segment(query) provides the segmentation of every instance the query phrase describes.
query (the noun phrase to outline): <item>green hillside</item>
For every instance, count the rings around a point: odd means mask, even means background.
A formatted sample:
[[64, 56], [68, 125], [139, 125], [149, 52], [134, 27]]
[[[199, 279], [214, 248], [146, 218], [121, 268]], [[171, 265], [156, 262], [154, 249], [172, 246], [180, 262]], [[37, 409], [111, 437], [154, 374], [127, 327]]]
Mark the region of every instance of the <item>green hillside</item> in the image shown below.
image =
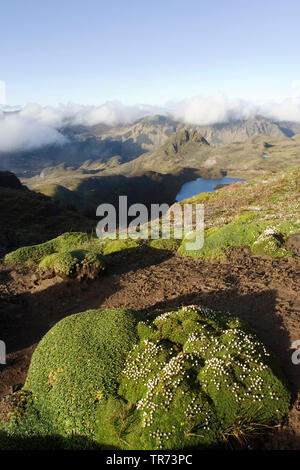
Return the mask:
[[[134, 160], [113, 169], [113, 173], [133, 174], [144, 171], [158, 169], [162, 173], [171, 173], [183, 168], [196, 168], [201, 176], [212, 175], [224, 172], [229, 176], [240, 176], [246, 178], [252, 174], [269, 173], [282, 170], [288, 167], [299, 165], [300, 161], [300, 134], [290, 138], [280, 139], [263, 135], [256, 135], [243, 142], [233, 142], [217, 147], [209, 146], [206, 140], [197, 132], [182, 130], [170, 137], [164, 145], [151, 153], [147, 153]], [[187, 134], [190, 138], [185, 139], [181, 138]], [[270, 155], [272, 158], [264, 158], [263, 155]]]
[[[181, 201], [180, 205], [185, 207], [191, 205], [204, 204], [205, 220], [204, 246], [199, 250], [186, 250], [186, 241], [193, 241], [193, 235], [189, 233], [189, 238], [182, 240], [174, 240], [171, 233], [171, 240], [128, 240], [134, 244], [129, 247], [149, 246], [153, 248], [177, 251], [185, 256], [192, 256], [196, 258], [226, 258], [232, 247], [247, 247], [257, 256], [279, 257], [292, 255], [297, 253], [289, 242], [291, 237], [298, 237], [300, 232], [300, 172], [298, 167], [287, 171], [266, 175], [254, 177], [247, 182], [234, 183], [210, 193], [202, 193], [192, 198]], [[107, 240], [103, 243], [96, 240], [99, 251], [105, 254], [128, 249], [128, 243], [118, 239], [113, 241]], [[88, 244], [84, 237], [84, 246], [74, 246], [74, 249], [83, 248], [87, 250], [95, 250], [95, 239], [91, 239]], [[146, 230], [150, 229], [150, 222], [140, 228]], [[53, 254], [53, 251], [46, 251], [45, 255]], [[17, 252], [17, 258], [23, 249], [22, 248]]]
[[286, 256], [293, 253], [287, 248], [286, 244], [290, 235], [300, 233], [300, 172], [298, 168], [272, 175], [260, 176], [252, 179], [248, 182], [238, 182], [225, 187], [212, 193], [204, 193], [181, 202], [180, 205], [203, 203], [205, 208], [205, 239], [203, 248], [196, 251], [186, 251], [184, 241], [179, 249], [180, 253], [191, 256], [209, 258], [226, 257], [229, 249], [234, 246], [248, 246], [254, 254], [273, 257]]

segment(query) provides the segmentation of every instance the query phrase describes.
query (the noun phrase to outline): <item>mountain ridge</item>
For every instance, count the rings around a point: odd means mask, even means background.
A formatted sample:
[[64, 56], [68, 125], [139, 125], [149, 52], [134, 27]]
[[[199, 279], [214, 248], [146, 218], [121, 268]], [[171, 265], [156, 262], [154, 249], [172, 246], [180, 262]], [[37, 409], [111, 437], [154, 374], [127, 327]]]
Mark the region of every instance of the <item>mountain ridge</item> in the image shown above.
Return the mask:
[[202, 135], [211, 146], [216, 147], [233, 142], [242, 142], [255, 135], [265, 134], [271, 137], [284, 138], [290, 138], [300, 132], [300, 124], [293, 122], [284, 122], [280, 123], [259, 117], [242, 121], [234, 121], [206, 126], [197, 126], [183, 123], [169, 116], [155, 115], [142, 118], [132, 124], [112, 125], [100, 124], [93, 126], [65, 126], [60, 129], [61, 133], [68, 139], [68, 143], [64, 145], [50, 145], [24, 152], [0, 153], [0, 170], [7, 170], [12, 171], [20, 177], [24, 177], [37, 175], [45, 168], [65, 163], [78, 168], [88, 161], [92, 164], [95, 160], [104, 167], [112, 158], [119, 159], [119, 163], [127, 163], [148, 152], [154, 151], [162, 146], [171, 135], [183, 129], [196, 131]]

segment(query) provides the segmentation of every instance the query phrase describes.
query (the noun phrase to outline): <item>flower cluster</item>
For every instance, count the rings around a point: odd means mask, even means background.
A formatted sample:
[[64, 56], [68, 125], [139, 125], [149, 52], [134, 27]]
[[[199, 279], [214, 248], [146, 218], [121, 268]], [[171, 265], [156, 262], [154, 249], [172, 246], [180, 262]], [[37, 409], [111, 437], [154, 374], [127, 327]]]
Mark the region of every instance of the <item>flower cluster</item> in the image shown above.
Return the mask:
[[143, 427], [150, 426], [154, 423], [153, 415], [156, 409], [159, 408], [163, 409], [164, 411], [168, 411], [169, 407], [173, 400], [175, 390], [176, 390], [183, 380], [185, 375], [185, 370], [183, 366], [184, 358], [184, 353], [179, 353], [178, 355], [171, 358], [169, 362], [165, 363], [161, 370], [159, 375], [149, 378], [147, 385], [147, 391], [145, 397], [138, 401], [137, 408], [143, 411]]
[[[159, 430], [157, 430], [150, 433], [150, 437], [156, 440], [157, 440], [158, 445], [158, 449], [162, 449], [163, 447], [163, 441], [165, 440], [169, 440], [172, 434], [171, 432], [163, 432]], [[175, 428], [174, 426], [173, 428]]]
[[153, 323], [156, 325], [163, 321], [165, 322], [170, 316], [174, 317], [174, 316], [178, 315], [179, 312], [169, 311], [167, 312], [165, 312], [156, 317]]
[[132, 379], [137, 380], [141, 378], [147, 378], [149, 374], [151, 374], [154, 366], [159, 366], [159, 363], [156, 359], [157, 355], [164, 349], [158, 342], [155, 343], [148, 340], [144, 340], [143, 345], [144, 347], [138, 349], [138, 345], [134, 345], [133, 350], [129, 353], [123, 372], [123, 373], [128, 379]]
[[[258, 408], [266, 407], [271, 417], [282, 412], [280, 404], [284, 393], [279, 382], [275, 381], [270, 365], [273, 360], [265, 347], [251, 331], [245, 323], [228, 313], [216, 312], [201, 306], [192, 305], [173, 311], [165, 312], [156, 317], [150, 326], [148, 340], [141, 339], [128, 355], [123, 375], [123, 394], [131, 381], [129, 399], [132, 400], [132, 390], [136, 397], [136, 409], [140, 412], [141, 424], [151, 441], [151, 447], [154, 440], [158, 449], [169, 448], [173, 440], [193, 438], [212, 439], [225, 416], [232, 416], [233, 421], [236, 413], [248, 412], [255, 419]], [[272, 411], [269, 412], [270, 402], [275, 402]], [[201, 436], [193, 430], [202, 429]]]

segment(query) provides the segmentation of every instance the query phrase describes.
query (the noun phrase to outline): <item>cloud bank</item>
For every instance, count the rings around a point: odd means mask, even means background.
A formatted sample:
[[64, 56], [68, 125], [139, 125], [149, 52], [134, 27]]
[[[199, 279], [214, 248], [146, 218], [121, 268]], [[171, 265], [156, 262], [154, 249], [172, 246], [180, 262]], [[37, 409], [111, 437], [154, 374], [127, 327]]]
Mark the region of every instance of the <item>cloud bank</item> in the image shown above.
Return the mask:
[[60, 145], [66, 143], [67, 139], [58, 131], [53, 127], [38, 121], [38, 120], [17, 114], [7, 115], [3, 113], [0, 116], [0, 152], [25, 151], [45, 146], [45, 145], [54, 144]]
[[209, 125], [219, 123], [223, 123], [235, 120], [243, 120], [252, 118], [258, 115], [265, 118], [272, 119], [276, 121], [289, 121], [300, 122], [300, 96], [295, 96], [287, 98], [280, 102], [274, 102], [256, 103], [244, 100], [228, 98], [226, 95], [222, 94], [208, 97], [199, 96], [193, 97], [178, 104], [173, 113], [176, 118], [188, 123], [196, 125]]
[[201, 96], [192, 97], [178, 104], [173, 113], [175, 118], [187, 123], [198, 125], [209, 125], [224, 122], [228, 122], [233, 120], [248, 119], [256, 115], [258, 110], [254, 104], [240, 99], [230, 99], [225, 95], [222, 94], [218, 95], [205, 97]]
[[15, 113], [7, 112], [0, 108], [0, 152], [8, 152], [35, 149], [47, 145], [64, 145], [67, 141], [60, 130], [65, 126], [74, 125], [93, 126], [99, 124], [130, 124], [143, 117], [155, 114], [171, 114], [174, 118], [193, 125], [209, 125], [217, 123], [248, 119], [258, 115], [278, 121], [291, 121], [300, 122], [300, 99], [299, 84], [296, 80], [293, 96], [279, 102], [256, 103], [240, 99], [234, 99], [222, 94], [211, 96], [196, 96], [164, 108], [141, 104], [133, 106], [128, 106], [118, 102], [108, 102], [100, 106], [87, 106], [74, 104], [60, 105], [56, 107], [44, 106], [30, 103]]

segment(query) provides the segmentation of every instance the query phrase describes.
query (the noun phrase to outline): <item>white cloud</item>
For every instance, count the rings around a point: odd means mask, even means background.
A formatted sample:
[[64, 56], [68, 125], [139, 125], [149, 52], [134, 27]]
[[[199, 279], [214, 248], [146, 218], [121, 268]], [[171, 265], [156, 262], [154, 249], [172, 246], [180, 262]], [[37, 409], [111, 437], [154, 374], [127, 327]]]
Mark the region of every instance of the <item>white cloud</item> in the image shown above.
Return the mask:
[[[141, 104], [133, 106], [127, 106], [119, 102], [108, 102], [98, 107], [69, 105], [70, 106], [68, 110], [70, 112], [69, 117], [70, 122], [75, 124], [92, 125], [103, 123], [110, 125], [117, 123], [124, 124], [130, 124], [145, 116], [161, 113], [165, 114], [165, 109], [158, 107], [149, 105]], [[73, 109], [76, 113], [71, 113]]]
[[81, 105], [70, 103], [66, 105], [60, 105], [56, 107], [45, 106], [43, 107], [37, 104], [30, 103], [21, 110], [20, 116], [26, 116], [48, 125], [53, 126], [60, 127], [67, 124], [92, 126], [100, 123], [104, 123], [110, 125], [119, 123], [124, 124], [129, 124], [147, 115], [151, 115], [159, 113], [164, 113], [165, 109], [154, 106], [141, 104], [132, 106], [128, 106], [116, 101], [105, 103], [99, 106], [93, 106]]
[[198, 96], [190, 98], [178, 104], [174, 111], [174, 116], [179, 119], [187, 123], [198, 125], [208, 125], [216, 123], [225, 122], [232, 120], [247, 119], [253, 116], [257, 113], [257, 106], [249, 102], [239, 99], [231, 99], [222, 93], [214, 96]]
[[19, 151], [24, 150], [24, 151], [44, 146], [50, 144], [62, 144], [68, 140], [54, 128], [50, 126], [37, 121], [28, 117], [24, 117], [18, 114], [5, 115], [3, 112], [0, 116], [0, 151], [3, 152]]
[[280, 102], [271, 102], [263, 104], [261, 108], [260, 114], [267, 118], [268, 118], [280, 121], [291, 121], [300, 122], [300, 97], [290, 97], [292, 98], [287, 98]]
[[272, 101], [261, 103], [229, 98], [225, 95], [221, 94], [209, 97], [198, 96], [188, 99], [183, 102], [178, 104], [174, 111], [174, 116], [179, 119], [187, 123], [198, 125], [208, 125], [216, 123], [247, 119], [254, 117], [257, 115], [277, 121], [291, 121], [300, 122], [300, 92], [297, 96], [290, 97], [278, 102]]

